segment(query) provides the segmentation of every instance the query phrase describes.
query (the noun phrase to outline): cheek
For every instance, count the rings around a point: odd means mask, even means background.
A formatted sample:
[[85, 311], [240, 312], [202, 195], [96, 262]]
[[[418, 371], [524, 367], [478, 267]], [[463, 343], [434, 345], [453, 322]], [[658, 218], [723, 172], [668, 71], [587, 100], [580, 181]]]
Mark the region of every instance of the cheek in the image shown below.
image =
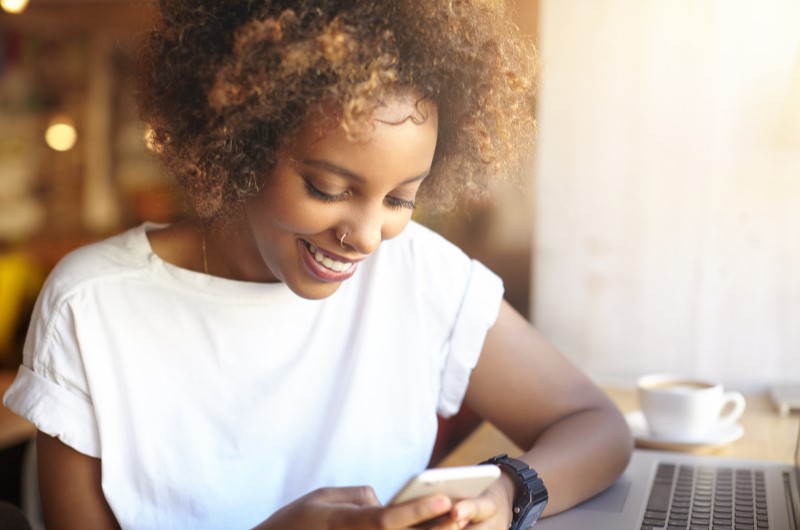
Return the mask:
[[251, 217], [258, 225], [268, 229], [293, 233], [307, 234], [322, 231], [329, 223], [320, 208], [315, 208], [301, 201], [279, 200], [269, 204], [261, 204], [256, 206], [257, 212]]
[[248, 215], [255, 229], [265, 230], [277, 232], [281, 231], [296, 233], [312, 233], [321, 230], [329, 221], [326, 217], [324, 209], [306, 196], [305, 188], [290, 185], [283, 179], [279, 178], [265, 186], [255, 198], [248, 203]]
[[385, 222], [382, 231], [382, 240], [388, 240], [393, 238], [400, 234], [407, 226], [411, 219], [411, 212], [406, 214], [400, 215]]

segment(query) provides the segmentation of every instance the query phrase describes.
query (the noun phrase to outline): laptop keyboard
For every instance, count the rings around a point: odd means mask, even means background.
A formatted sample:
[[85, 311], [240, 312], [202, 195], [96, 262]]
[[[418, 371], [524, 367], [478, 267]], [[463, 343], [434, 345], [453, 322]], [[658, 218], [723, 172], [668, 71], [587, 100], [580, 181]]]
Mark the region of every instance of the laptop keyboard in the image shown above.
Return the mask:
[[765, 479], [762, 471], [746, 469], [718, 468], [685, 465], [659, 464], [656, 473], [640, 530], [664, 529], [701, 530], [758, 530], [769, 529], [769, 518], [767, 508]]

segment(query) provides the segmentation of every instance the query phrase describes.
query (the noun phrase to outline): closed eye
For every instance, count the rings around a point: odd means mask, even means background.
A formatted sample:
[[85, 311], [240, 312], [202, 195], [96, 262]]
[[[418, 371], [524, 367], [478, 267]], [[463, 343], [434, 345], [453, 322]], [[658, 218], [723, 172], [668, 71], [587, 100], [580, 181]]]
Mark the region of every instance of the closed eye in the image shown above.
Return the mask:
[[336, 194], [329, 194], [324, 192], [313, 186], [308, 180], [304, 180], [306, 189], [310, 196], [323, 201], [328, 202], [335, 202], [343, 200], [348, 196], [348, 192], [346, 191]]
[[389, 206], [394, 209], [409, 209], [413, 210], [417, 207], [415, 201], [402, 199], [396, 197], [386, 196], [386, 201]]
[[[316, 187], [307, 180], [304, 180], [305, 187], [310, 196], [316, 199], [326, 202], [337, 202], [345, 199], [350, 195], [349, 191], [345, 191], [337, 194], [330, 194], [322, 191]], [[387, 196], [385, 199], [386, 205], [395, 210], [406, 209], [414, 210], [417, 207], [415, 201], [391, 196]]]

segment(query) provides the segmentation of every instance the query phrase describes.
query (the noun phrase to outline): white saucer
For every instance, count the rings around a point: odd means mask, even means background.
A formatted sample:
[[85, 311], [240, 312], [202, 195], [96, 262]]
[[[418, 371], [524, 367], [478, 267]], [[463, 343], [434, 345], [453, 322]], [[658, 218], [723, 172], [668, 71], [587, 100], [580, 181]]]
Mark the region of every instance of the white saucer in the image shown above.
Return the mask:
[[692, 451], [700, 449], [711, 449], [728, 444], [742, 437], [744, 433], [744, 429], [740, 423], [717, 427], [699, 439], [687, 440], [671, 438], [669, 436], [657, 435], [650, 432], [644, 414], [640, 411], [634, 411], [625, 415], [626, 419], [638, 446], [660, 449], [679, 451]]

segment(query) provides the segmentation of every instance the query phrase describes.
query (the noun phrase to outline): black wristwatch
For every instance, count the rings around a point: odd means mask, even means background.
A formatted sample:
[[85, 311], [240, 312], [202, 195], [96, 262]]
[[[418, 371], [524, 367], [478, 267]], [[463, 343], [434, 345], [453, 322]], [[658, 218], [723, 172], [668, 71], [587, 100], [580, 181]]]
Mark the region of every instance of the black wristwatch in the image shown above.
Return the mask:
[[534, 469], [530, 468], [526, 463], [516, 459], [510, 458], [504, 453], [487, 460], [481, 464], [495, 464], [510, 475], [516, 484], [516, 496], [513, 502], [513, 517], [509, 530], [528, 530], [538, 521], [548, 501], [548, 493], [542, 480]]

